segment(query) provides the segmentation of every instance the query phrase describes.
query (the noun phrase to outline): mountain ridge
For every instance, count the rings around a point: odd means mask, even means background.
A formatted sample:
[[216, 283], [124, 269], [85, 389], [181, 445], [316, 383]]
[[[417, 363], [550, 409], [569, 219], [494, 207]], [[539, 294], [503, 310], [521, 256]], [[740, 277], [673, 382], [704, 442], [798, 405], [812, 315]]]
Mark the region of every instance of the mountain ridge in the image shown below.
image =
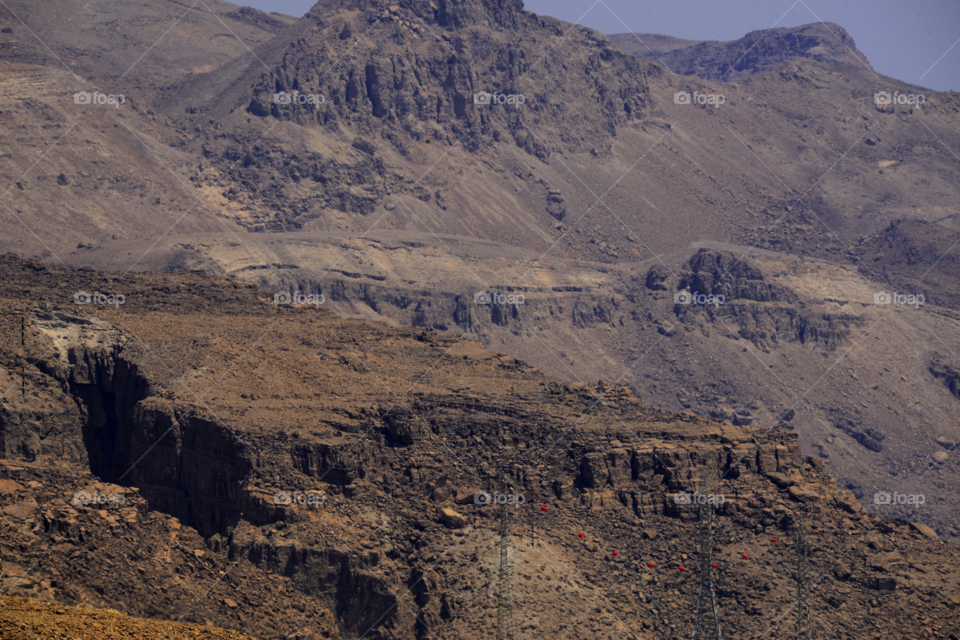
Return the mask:
[[[799, 58], [811, 59], [824, 64], [862, 65], [873, 73], [872, 67], [864, 54], [857, 49], [852, 37], [839, 24], [819, 22], [790, 28], [782, 27], [752, 31], [739, 39], [731, 41], [686, 41], [682, 43], [665, 35], [632, 33], [613, 34], [608, 37], [624, 50], [638, 57], [652, 57], [676, 74], [693, 75], [709, 80], [732, 82], [757, 74], [772, 71], [788, 60]], [[648, 39], [652, 41], [649, 46], [644, 42]]]

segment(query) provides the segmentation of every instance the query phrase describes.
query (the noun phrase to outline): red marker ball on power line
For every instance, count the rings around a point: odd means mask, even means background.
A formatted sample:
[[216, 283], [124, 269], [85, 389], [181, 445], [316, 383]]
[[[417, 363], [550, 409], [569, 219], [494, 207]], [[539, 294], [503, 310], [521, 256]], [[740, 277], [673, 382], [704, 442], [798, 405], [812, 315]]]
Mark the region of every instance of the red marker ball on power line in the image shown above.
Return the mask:
[[546, 505], [542, 505], [541, 508], [542, 511], [546, 511], [547, 509]]
[[749, 558], [748, 557], [748, 555], [744, 553], [743, 555], [742, 553], [742, 557], [745, 559]]
[[685, 572], [685, 567], [681, 566], [679, 567], [679, 571], [683, 572], [684, 570]]
[[649, 562], [648, 565], [650, 567], [654, 567], [654, 563], [653, 562]]
[[772, 542], [776, 543], [777, 541], [777, 539], [776, 538], [772, 538]]
[[717, 568], [718, 565], [715, 563], [712, 564], [713, 568]]
[[578, 532], [578, 537], [581, 538], [583, 538], [584, 535], [581, 531], [579, 534]]
[[613, 553], [614, 556], [617, 556], [618, 555], [618, 551], [614, 550]]

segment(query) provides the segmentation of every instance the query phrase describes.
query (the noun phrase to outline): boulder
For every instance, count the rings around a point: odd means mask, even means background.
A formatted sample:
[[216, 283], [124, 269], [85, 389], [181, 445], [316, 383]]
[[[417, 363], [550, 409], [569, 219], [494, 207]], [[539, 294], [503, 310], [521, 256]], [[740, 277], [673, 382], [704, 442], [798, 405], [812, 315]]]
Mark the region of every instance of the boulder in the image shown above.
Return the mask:
[[803, 502], [815, 502], [822, 499], [821, 495], [812, 490], [812, 485], [804, 485], [804, 487], [794, 486], [789, 487], [788, 492], [793, 499]]
[[471, 487], [461, 487], [456, 490], [454, 501], [456, 505], [466, 505], [474, 503], [474, 495], [480, 492], [479, 488]]
[[441, 523], [450, 528], [462, 528], [466, 523], [466, 519], [462, 515], [450, 508], [444, 508], [440, 510], [440, 516], [439, 516]]
[[911, 522], [910, 527], [919, 532], [925, 536], [933, 540], [939, 540], [937, 533], [931, 528], [925, 524]]

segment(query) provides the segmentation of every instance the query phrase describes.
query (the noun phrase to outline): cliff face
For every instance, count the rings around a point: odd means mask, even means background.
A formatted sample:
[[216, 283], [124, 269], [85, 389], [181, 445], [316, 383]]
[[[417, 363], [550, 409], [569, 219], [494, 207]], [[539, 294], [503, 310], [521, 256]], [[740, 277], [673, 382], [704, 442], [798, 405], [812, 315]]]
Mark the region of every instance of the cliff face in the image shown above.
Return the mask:
[[[456, 206], [442, 180], [410, 180], [431, 152], [454, 153], [444, 164], [458, 161], [461, 152], [498, 172], [528, 174], [530, 163], [547, 163], [554, 153], [597, 154], [615, 144], [620, 128], [637, 126], [654, 108], [648, 80], [651, 66], [618, 50], [598, 33], [524, 11], [520, 0], [420, 0], [411, 3], [321, 2], [297, 24], [260, 49], [256, 65], [241, 61], [202, 77], [189, 77], [168, 90], [179, 96], [175, 103], [157, 105], [185, 134], [184, 147], [206, 159], [207, 166], [230, 165], [231, 185], [227, 198], [247, 212], [235, 220], [248, 231], [291, 231], [329, 225], [328, 210], [366, 217], [382, 207], [392, 211], [397, 195], [406, 192], [440, 212]], [[541, 209], [540, 196], [552, 194], [544, 212], [553, 221], [564, 218], [564, 199], [542, 176], [524, 190], [522, 207]], [[504, 228], [527, 236], [532, 230], [518, 221], [494, 216]], [[279, 123], [274, 135], [259, 139], [263, 127]], [[216, 136], [207, 136], [208, 121], [219, 121]], [[194, 182], [204, 184], [210, 176], [201, 173]], [[557, 45], [565, 51], [562, 56], [549, 54]]]
[[[225, 96], [217, 95], [214, 101], [187, 82], [181, 89], [188, 100], [208, 100], [206, 108], [219, 112], [236, 93], [249, 114], [308, 125], [357, 127], [356, 134], [384, 138], [405, 156], [427, 139], [445, 146], [467, 136], [465, 144], [472, 153], [506, 138], [543, 160], [554, 150], [570, 150], [606, 142], [618, 126], [637, 121], [652, 105], [641, 65], [586, 29], [574, 28], [569, 36], [574, 55], [562, 64], [536, 53], [561, 34], [562, 23], [522, 11], [522, 2], [510, 0], [471, 0], [454, 2], [386, 3], [332, 8], [318, 5], [289, 33], [270, 44], [265, 55], [273, 68], [251, 67], [238, 79], [228, 74], [215, 74], [206, 81], [224, 85]], [[352, 145], [371, 157], [385, 150], [367, 139], [354, 139]], [[477, 102], [477, 93], [521, 96], [518, 102]], [[524, 129], [521, 116], [536, 125], [551, 124], [535, 141]], [[574, 132], [554, 125], [575, 120], [580, 124]], [[274, 96], [283, 90], [293, 98], [279, 103]], [[552, 78], [550, 71], [564, 69], [564, 78]], [[301, 168], [300, 175], [309, 176], [312, 172]], [[582, 109], [587, 102], [596, 108]]]
[[307, 15], [321, 16], [339, 10], [361, 10], [374, 11], [386, 8], [393, 13], [399, 13], [401, 9], [407, 10], [427, 24], [443, 27], [462, 27], [475, 26], [498, 27], [506, 29], [516, 28], [521, 20], [533, 18], [533, 14], [523, 12], [523, 0], [413, 0], [392, 6], [389, 2], [359, 2], [355, 0], [320, 0]]
[[[22, 579], [14, 591], [69, 603], [88, 602], [139, 615], [211, 622], [259, 635], [300, 633], [302, 637], [489, 638], [496, 608], [500, 511], [474, 496], [496, 490], [500, 471], [520, 506], [511, 508], [514, 615], [527, 634], [605, 638], [627, 634], [650, 639], [688, 632], [693, 620], [666, 612], [693, 606], [699, 584], [676, 568], [697, 566], [697, 507], [702, 496], [715, 496], [715, 582], [725, 630], [740, 638], [761, 633], [790, 609], [796, 589], [792, 568], [800, 521], [813, 543], [811, 608], [818, 620], [850, 638], [880, 624], [886, 634], [910, 633], [923, 616], [936, 618], [943, 634], [959, 631], [948, 613], [959, 576], [930, 528], [868, 515], [849, 491], [838, 489], [820, 461], [802, 455], [796, 434], [647, 409], [625, 388], [604, 384], [564, 384], [513, 358], [436, 331], [341, 319], [325, 309], [274, 304], [271, 293], [225, 280], [159, 274], [130, 276], [139, 292], [118, 309], [81, 310], [58, 303], [63, 289], [32, 280], [29, 306], [6, 299], [3, 308], [24, 310], [26, 336], [3, 333], [3, 357], [31, 361], [24, 394], [12, 394], [0, 412], [0, 433], [8, 444], [0, 464], [0, 521], [5, 567]], [[909, 602], [897, 619], [876, 621], [870, 601]], [[44, 428], [32, 450], [20, 435], [28, 406]], [[706, 259], [692, 268], [702, 276], [714, 263]], [[71, 277], [46, 267], [51, 283]], [[604, 609], [588, 608], [585, 599], [605, 600]], [[776, 298], [777, 288], [747, 287]], [[107, 280], [82, 284], [106, 291]]]

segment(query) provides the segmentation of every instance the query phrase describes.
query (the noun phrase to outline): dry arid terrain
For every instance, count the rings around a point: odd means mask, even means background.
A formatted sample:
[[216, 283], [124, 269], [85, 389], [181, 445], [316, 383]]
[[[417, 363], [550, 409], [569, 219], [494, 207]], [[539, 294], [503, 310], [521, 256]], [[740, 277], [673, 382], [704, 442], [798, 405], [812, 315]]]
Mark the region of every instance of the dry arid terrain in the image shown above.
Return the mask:
[[[502, 629], [501, 538], [512, 570], [514, 637], [691, 637], [700, 583], [699, 511], [674, 499], [699, 489], [726, 496], [714, 520], [715, 593], [727, 638], [793, 637], [804, 623], [822, 638], [958, 637], [960, 508], [960, 97], [880, 76], [841, 25], [826, 23], [753, 31], [732, 42], [702, 42], [643, 32], [607, 35], [523, 10], [521, 0], [322, 0], [301, 19], [221, 2], [6, 0], [0, 16], [0, 515], [5, 589], [18, 598], [0, 628], [25, 637], [64, 615], [61, 635], [94, 633], [75, 604], [116, 610], [117, 637], [193, 633], [187, 623], [259, 637], [510, 638]], [[510, 493], [526, 496], [504, 537], [499, 508], [474, 504], [476, 492], [497, 492], [501, 471]], [[809, 612], [798, 612], [796, 560], [801, 528], [811, 542]], [[74, 500], [78, 494], [123, 497], [98, 506]], [[323, 503], [276, 503], [279, 495], [322, 497]]]
[[74, 607], [47, 603], [31, 598], [10, 596], [3, 599], [4, 610], [0, 613], [0, 635], [11, 640], [31, 640], [38, 637], [67, 638], [74, 640], [113, 640], [131, 638], [168, 638], [172, 640], [249, 640], [250, 635], [212, 627], [131, 617], [112, 609], [98, 609], [89, 605]]
[[[698, 510], [677, 497], [701, 492], [725, 496], [714, 517], [713, 582], [726, 637], [784, 636], [796, 629], [797, 546], [803, 531], [810, 544], [808, 616], [817, 638], [914, 637], [919, 628], [939, 637], [958, 637], [958, 552], [922, 523], [869, 514], [850, 491], [839, 489], [819, 458], [803, 455], [796, 433], [656, 410], [638, 401], [627, 388], [606, 383], [571, 384], [545, 376], [521, 360], [485, 349], [465, 336], [342, 318], [316, 305], [275, 305], [270, 291], [220, 276], [81, 272], [6, 258], [0, 294], [4, 312], [23, 312], [25, 331], [4, 336], [3, 355], [32, 363], [30, 373], [3, 406], [4, 430], [2, 549], [10, 594], [115, 609], [125, 614], [232, 628], [258, 637], [489, 638], [496, 625], [501, 515], [496, 505], [476, 504], [479, 491], [521, 496], [508, 511], [514, 625], [517, 637], [664, 638], [690, 635], [699, 584]], [[116, 308], [75, 306], [64, 289], [106, 290], [123, 279], [138, 292]]]

